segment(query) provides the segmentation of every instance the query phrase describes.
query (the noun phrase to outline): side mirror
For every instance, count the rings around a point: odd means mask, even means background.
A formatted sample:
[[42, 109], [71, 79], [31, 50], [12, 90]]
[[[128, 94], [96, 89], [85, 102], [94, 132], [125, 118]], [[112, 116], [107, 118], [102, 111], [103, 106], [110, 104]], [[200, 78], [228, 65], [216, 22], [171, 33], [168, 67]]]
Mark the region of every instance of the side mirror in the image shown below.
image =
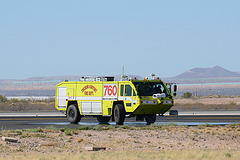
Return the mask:
[[177, 85], [175, 83], [174, 88], [174, 92], [177, 92]]

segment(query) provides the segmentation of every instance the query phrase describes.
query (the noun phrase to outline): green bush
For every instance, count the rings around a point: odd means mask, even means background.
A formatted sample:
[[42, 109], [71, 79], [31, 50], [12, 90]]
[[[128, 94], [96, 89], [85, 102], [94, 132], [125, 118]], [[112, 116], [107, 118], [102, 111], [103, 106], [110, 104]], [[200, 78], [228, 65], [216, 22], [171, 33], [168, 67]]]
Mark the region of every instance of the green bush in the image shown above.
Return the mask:
[[187, 92], [183, 94], [182, 97], [183, 98], [191, 98], [192, 97], [192, 93], [188, 92]]
[[4, 96], [0, 95], [0, 102], [4, 102], [3, 103], [7, 101], [7, 98]]
[[113, 129], [115, 129], [115, 127], [111, 125], [110, 125], [106, 127], [106, 130]]
[[32, 132], [43, 132], [43, 129], [41, 128], [34, 128], [30, 129], [27, 129], [24, 131], [29, 132], [31, 133]]
[[124, 125], [123, 125], [118, 128], [126, 129], [130, 129], [130, 126]]
[[82, 126], [77, 129], [79, 130], [89, 130], [93, 127], [89, 126], [85, 125], [87, 126]]
[[72, 136], [72, 132], [69, 130], [68, 129], [65, 133], [65, 135], [70, 136]]
[[98, 130], [99, 131], [103, 130], [101, 126], [99, 125], [96, 126], [95, 127], [94, 125], [93, 130]]

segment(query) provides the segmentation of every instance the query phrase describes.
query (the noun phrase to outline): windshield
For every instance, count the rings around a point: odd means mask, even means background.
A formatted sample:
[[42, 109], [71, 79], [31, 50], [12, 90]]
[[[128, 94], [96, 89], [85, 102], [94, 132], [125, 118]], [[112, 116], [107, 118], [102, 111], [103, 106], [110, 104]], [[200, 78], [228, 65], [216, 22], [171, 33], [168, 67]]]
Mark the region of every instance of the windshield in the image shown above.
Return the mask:
[[168, 96], [170, 95], [167, 90], [167, 89], [163, 84], [162, 82], [133, 82], [134, 86], [135, 86], [139, 96], [152, 96], [154, 94], [165, 93], [167, 97]]

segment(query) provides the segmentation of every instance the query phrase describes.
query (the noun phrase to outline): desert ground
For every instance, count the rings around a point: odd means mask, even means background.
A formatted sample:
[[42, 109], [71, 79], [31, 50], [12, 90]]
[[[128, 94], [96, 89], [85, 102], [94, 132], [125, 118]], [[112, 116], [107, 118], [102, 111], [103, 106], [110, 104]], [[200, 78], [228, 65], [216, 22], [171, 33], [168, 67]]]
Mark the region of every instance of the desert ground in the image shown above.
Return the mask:
[[[92, 128], [88, 126], [83, 126], [77, 129], [57, 129], [50, 127], [43, 129], [39, 128], [35, 129], [17, 130], [12, 131], [6, 130], [0, 131], [0, 155], [0, 159], [52, 159], [79, 159], [134, 159], [225, 159], [239, 159], [240, 153], [240, 124], [221, 126], [202, 125], [196, 126], [178, 126], [171, 124], [166, 126], [162, 125], [154, 125], [142, 127], [137, 127], [121, 126], [116, 128], [112, 126], [96, 126]], [[106, 150], [92, 151], [85, 150], [92, 147], [102, 147]], [[19, 142], [10, 142], [4, 141], [4, 137], [11, 137]]]
[[[87, 126], [82, 126], [76, 129], [71, 129], [65, 128], [61, 129], [57, 129], [52, 126], [45, 128], [14, 130], [4, 130], [4, 128], [0, 128], [0, 159], [35, 159], [39, 160], [62, 159], [105, 159], [103, 160], [114, 159], [165, 159], [208, 159], [239, 159], [240, 155], [240, 124], [235, 124], [224, 126], [198, 125], [200, 126], [177, 126], [173, 123], [166, 126], [162, 125], [154, 125], [142, 127], [136, 127], [122, 126], [118, 127], [110, 126], [97, 126], [93, 127]], [[193, 97], [188, 99], [176, 98], [174, 109], [183, 110], [239, 110], [240, 102], [240, 97], [222, 97], [215, 96], [211, 97]], [[0, 111], [2, 112], [11, 110], [16, 111], [43, 110], [55, 110], [54, 105], [54, 101], [9, 101], [0, 104]], [[93, 147], [102, 147], [106, 150], [92, 151], [85, 150]], [[11, 139], [11, 137], [18, 142], [10, 142], [6, 141], [6, 137]]]

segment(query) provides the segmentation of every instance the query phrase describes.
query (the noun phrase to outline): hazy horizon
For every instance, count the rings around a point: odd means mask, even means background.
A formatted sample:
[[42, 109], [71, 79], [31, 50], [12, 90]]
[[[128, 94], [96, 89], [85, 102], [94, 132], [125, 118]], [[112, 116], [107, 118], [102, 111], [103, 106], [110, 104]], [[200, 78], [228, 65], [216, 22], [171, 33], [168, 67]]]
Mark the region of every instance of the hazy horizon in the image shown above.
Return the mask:
[[[61, 77], [76, 77], [81, 78], [81, 76], [88, 76], [92, 77], [99, 76], [120, 76], [123, 74], [115, 74], [113, 75], [59, 75], [55, 76], [55, 75], [50, 76], [52, 75], [46, 76], [37, 76], [31, 77], [19, 78], [3, 79], [0, 78], [0, 80], [29, 80], [39, 78], [48, 78], [52, 77], [56, 78]], [[220, 67], [223, 68], [220, 66], [214, 66], [214, 67], [200, 68], [192, 68], [185, 71], [177, 75], [170, 77], [163, 77], [160, 75], [156, 75], [154, 76], [159, 77], [165, 79], [169, 79], [173, 78], [174, 80], [174, 78], [183, 74], [193, 69], [208, 69], [208, 68], [212, 69], [215, 67]], [[151, 78], [151, 77], [152, 72], [151, 74], [145, 76], [141, 75], [131, 74], [124, 74], [130, 76], [135, 76], [146, 77]], [[240, 72], [232, 72], [235, 73], [239, 74], [239, 78], [240, 76]], [[220, 77], [214, 77], [217, 78], [222, 78]], [[227, 78], [232, 78], [230, 77], [224, 77]], [[233, 71], [227, 70], [231, 72]], [[223, 69], [225, 69], [224, 67]], [[200, 79], [202, 79], [201, 77]]]

